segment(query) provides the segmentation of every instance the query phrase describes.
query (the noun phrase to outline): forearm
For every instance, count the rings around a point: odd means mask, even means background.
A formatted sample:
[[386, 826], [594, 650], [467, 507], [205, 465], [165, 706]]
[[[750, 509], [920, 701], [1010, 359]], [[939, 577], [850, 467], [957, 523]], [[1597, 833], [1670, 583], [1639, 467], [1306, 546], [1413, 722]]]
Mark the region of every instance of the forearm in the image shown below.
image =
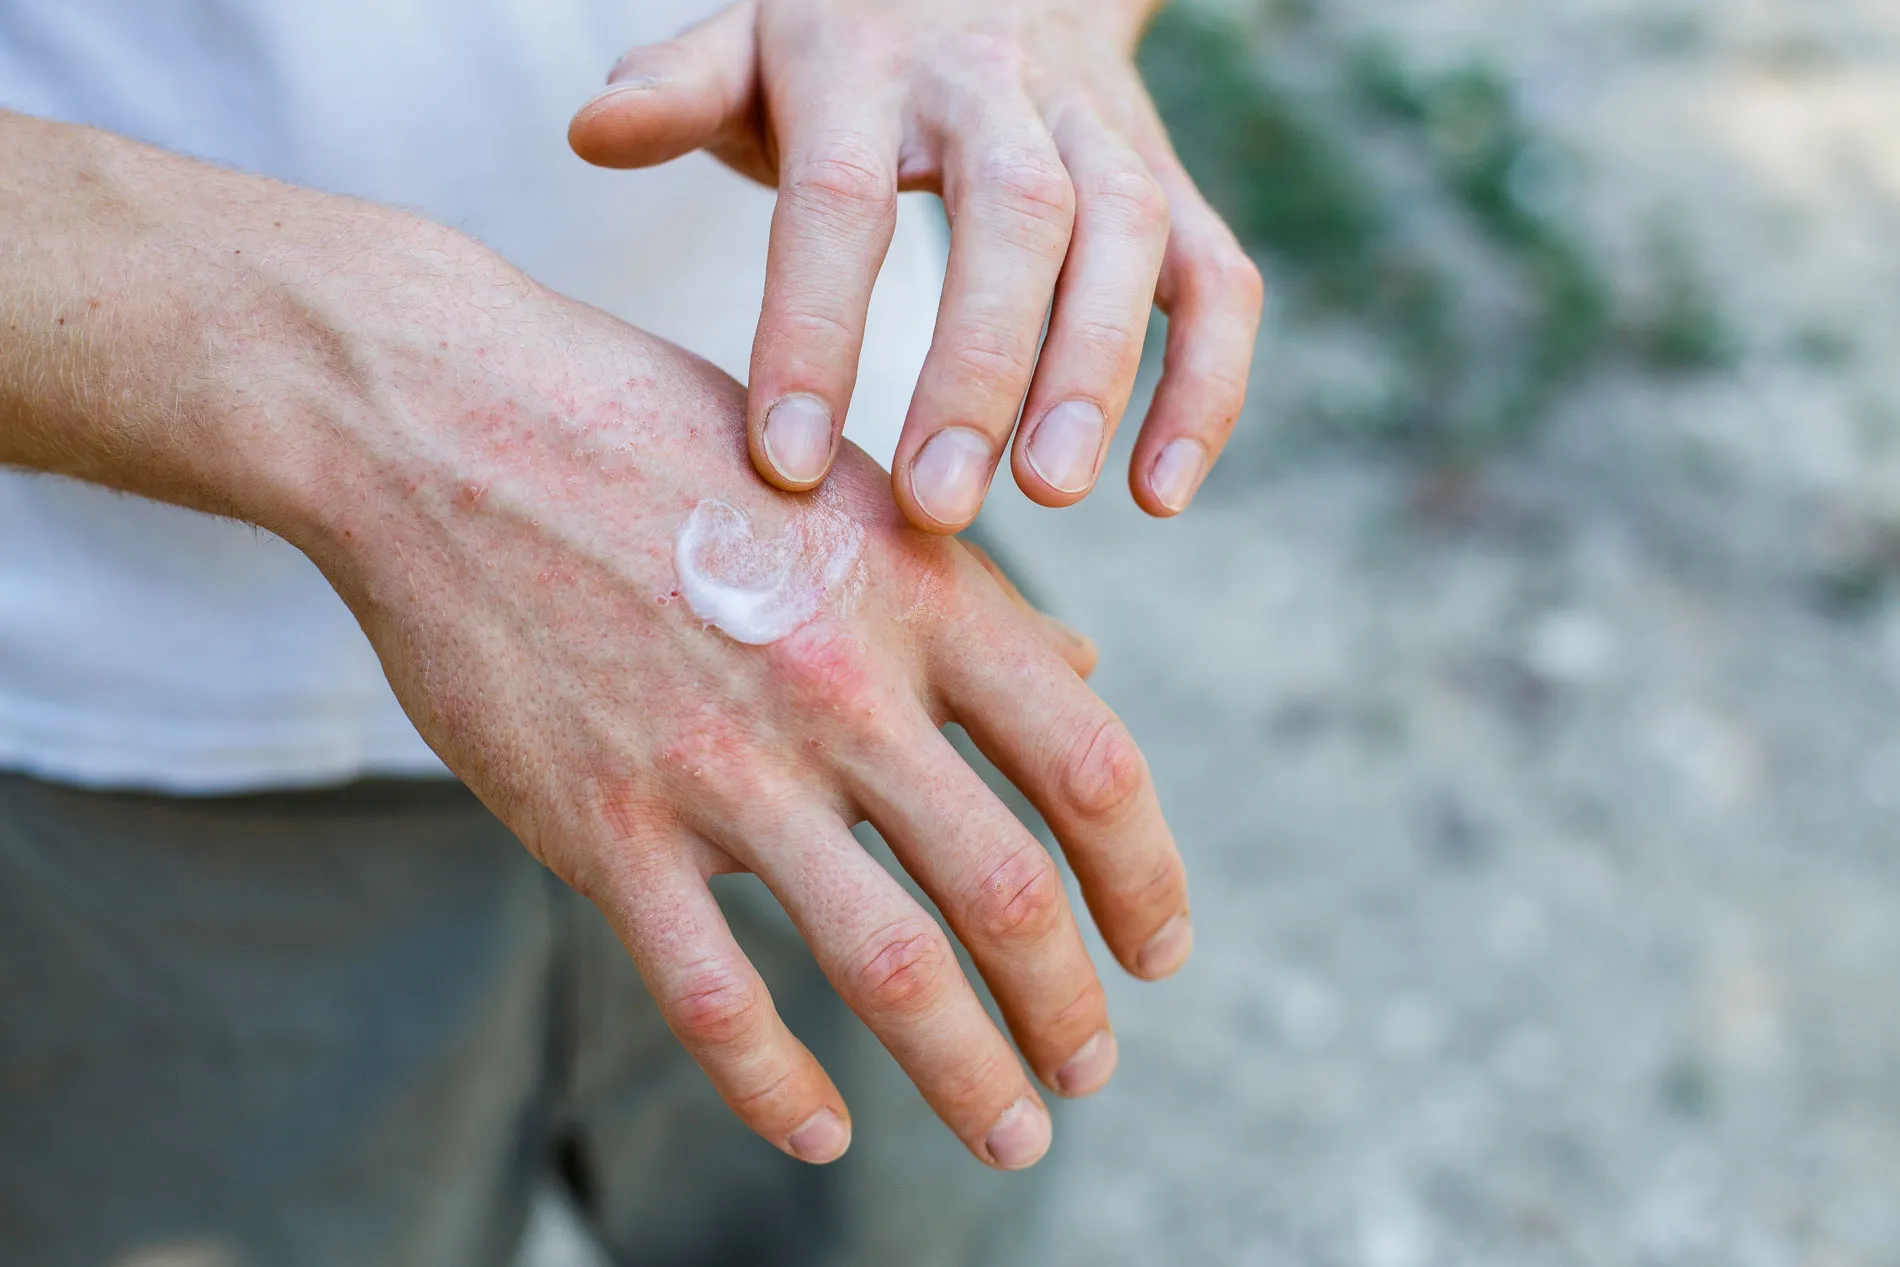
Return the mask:
[[359, 392], [347, 340], [334, 317], [337, 262], [352, 242], [381, 243], [416, 221], [396, 213], [223, 170], [99, 132], [0, 112], [0, 244], [0, 463], [52, 472], [281, 529], [310, 503], [326, 410], [347, 408]]

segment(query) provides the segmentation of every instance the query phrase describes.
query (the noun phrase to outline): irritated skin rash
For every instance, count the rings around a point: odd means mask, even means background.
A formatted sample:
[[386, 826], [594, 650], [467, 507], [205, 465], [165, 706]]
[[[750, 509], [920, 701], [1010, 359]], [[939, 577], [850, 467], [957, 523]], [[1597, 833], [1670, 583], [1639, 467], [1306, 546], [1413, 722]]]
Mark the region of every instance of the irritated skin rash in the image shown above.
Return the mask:
[[676, 531], [674, 557], [681, 596], [698, 618], [744, 645], [766, 645], [783, 639], [847, 596], [859, 579], [864, 533], [858, 522], [815, 500], [770, 536], [759, 535], [747, 515], [727, 502], [709, 499], [698, 503]]

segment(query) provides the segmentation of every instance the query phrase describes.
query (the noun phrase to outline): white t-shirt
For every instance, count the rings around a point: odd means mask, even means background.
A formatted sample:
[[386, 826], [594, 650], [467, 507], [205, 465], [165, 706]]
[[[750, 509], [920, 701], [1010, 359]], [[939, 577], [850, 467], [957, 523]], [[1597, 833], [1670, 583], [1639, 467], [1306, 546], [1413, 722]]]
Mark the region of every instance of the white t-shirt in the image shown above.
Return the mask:
[[[686, 346], [743, 378], [759, 308], [772, 195], [698, 155], [647, 173], [590, 169], [566, 149], [565, 123], [625, 47], [668, 37], [716, 7], [711, 0], [8, 0], [0, 6], [0, 107], [96, 127], [302, 185], [410, 209], [470, 232], [546, 284]], [[207, 792], [335, 782], [363, 774], [440, 774], [444, 770], [403, 715], [362, 632], [312, 564], [280, 539], [249, 527], [55, 478], [0, 470], [0, 767], [88, 785]], [[907, 204], [876, 297], [848, 434], [887, 464], [928, 342], [941, 275], [940, 238], [929, 208]]]

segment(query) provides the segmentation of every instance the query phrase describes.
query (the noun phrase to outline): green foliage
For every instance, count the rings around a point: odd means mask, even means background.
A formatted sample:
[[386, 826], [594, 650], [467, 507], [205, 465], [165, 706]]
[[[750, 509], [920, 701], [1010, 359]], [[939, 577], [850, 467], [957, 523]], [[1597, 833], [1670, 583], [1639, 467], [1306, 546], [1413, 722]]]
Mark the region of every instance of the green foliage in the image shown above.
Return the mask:
[[1329, 43], [1305, 0], [1282, 0], [1266, 9], [1266, 35], [1182, 8], [1165, 12], [1142, 49], [1143, 68], [1188, 168], [1243, 239], [1264, 257], [1295, 320], [1357, 329], [1388, 359], [1387, 386], [1350, 418], [1327, 417], [1322, 403], [1308, 420], [1349, 438], [1456, 465], [1532, 436], [1563, 395], [1606, 353], [1634, 349], [1649, 365], [1672, 371], [1700, 371], [1723, 366], [1733, 341], [1680, 251], [1666, 257], [1650, 312], [1618, 313], [1604, 273], [1568, 218], [1580, 176], [1577, 158], [1526, 120], [1509, 79], [1481, 63], [1432, 74], [1416, 73], [1390, 46]]
[[1626, 342], [1649, 369], [1664, 374], [1695, 374], [1731, 368], [1737, 356], [1737, 340], [1704, 281], [1690, 263], [1687, 248], [1678, 233], [1660, 228], [1651, 238], [1648, 270], [1654, 287], [1650, 302], [1627, 320]]

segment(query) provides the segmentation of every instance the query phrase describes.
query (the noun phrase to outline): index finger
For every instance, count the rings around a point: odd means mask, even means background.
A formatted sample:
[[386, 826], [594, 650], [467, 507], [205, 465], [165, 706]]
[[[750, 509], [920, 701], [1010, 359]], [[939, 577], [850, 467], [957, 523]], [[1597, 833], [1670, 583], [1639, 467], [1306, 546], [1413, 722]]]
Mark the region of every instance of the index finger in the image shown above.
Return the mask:
[[748, 402], [748, 439], [754, 466], [768, 482], [793, 492], [815, 487], [829, 471], [852, 395], [873, 287], [894, 233], [897, 214], [897, 139], [894, 110], [876, 113], [859, 97], [849, 107], [824, 93], [788, 93], [784, 108], [792, 117], [778, 119], [779, 133], [790, 140], [780, 162], [780, 193], [772, 224], [763, 306], [752, 356]]

